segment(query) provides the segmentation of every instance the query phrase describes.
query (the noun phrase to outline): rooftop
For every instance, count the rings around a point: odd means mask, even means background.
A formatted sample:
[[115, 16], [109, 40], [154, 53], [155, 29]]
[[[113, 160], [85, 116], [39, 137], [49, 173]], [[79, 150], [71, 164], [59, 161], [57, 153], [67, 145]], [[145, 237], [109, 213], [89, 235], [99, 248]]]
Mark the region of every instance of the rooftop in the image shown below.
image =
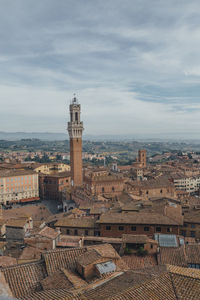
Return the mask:
[[100, 219], [96, 222], [102, 224], [143, 224], [168, 225], [182, 225], [182, 223], [180, 224], [176, 221], [168, 217], [157, 213], [137, 212], [133, 212], [129, 213], [109, 213], [101, 215]]
[[0, 168], [0, 177], [12, 177], [16, 176], [31, 175], [37, 174], [37, 173], [31, 170], [26, 170], [10, 169], [3, 169], [1, 170]]
[[95, 219], [93, 218], [88, 217], [74, 218], [65, 217], [65, 218], [59, 220], [55, 223], [55, 227], [68, 227], [85, 228], [94, 228], [95, 226]]

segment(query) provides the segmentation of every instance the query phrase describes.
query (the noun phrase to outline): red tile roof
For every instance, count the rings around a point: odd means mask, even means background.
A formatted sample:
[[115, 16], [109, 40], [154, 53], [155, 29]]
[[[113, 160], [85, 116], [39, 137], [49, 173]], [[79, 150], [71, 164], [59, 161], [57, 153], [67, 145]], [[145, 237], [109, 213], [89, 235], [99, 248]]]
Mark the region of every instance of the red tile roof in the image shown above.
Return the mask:
[[166, 273], [165, 273], [160, 276], [159, 277], [144, 283], [140, 284], [140, 285], [135, 287], [131, 287], [125, 291], [118, 294], [113, 297], [110, 298], [110, 300], [163, 300], [177, 300], [176, 295], [173, 288], [173, 285], [170, 279], [170, 274]]
[[200, 245], [198, 244], [190, 244], [185, 246], [186, 250], [187, 262], [189, 264], [200, 264]]
[[14, 297], [19, 298], [20, 298], [32, 292], [34, 292], [40, 290], [40, 281], [47, 275], [46, 273], [45, 266], [43, 262], [39, 261], [39, 262], [25, 264], [14, 266], [2, 268], [1, 271], [4, 275], [7, 283], [8, 283]]
[[122, 256], [122, 260], [123, 260], [129, 269], [133, 270], [138, 269], [142, 269], [156, 266], [157, 265], [157, 261], [155, 255], [147, 255], [143, 257], [132, 254], [133, 255], [128, 255]]
[[59, 270], [63, 268], [66, 268], [71, 270], [75, 270], [76, 266], [76, 258], [82, 254], [87, 251], [86, 248], [73, 248], [73, 249], [53, 250], [51, 250], [43, 254], [43, 255], [45, 262], [48, 275], [50, 275]]
[[158, 257], [158, 263], [162, 265], [167, 264], [179, 266], [187, 266], [185, 251], [183, 246], [179, 248], [164, 247], [160, 247], [160, 251], [157, 257]]
[[44, 237], [46, 237], [50, 239], [56, 239], [60, 233], [52, 228], [45, 226], [47, 227], [45, 227], [39, 232], [39, 236], [40, 235]]
[[82, 266], [86, 266], [96, 262], [97, 261], [101, 258], [101, 256], [98, 252], [93, 249], [91, 250], [90, 250], [77, 257], [76, 261]]
[[23, 298], [20, 299], [24, 300], [81, 300], [80, 296], [74, 295], [67, 290], [69, 289], [53, 289], [51, 290], [47, 290], [34, 293], [30, 294]]
[[109, 213], [101, 215], [100, 219], [96, 222], [102, 224], [147, 224], [152, 225], [150, 224], [161, 225], [182, 225], [182, 221], [181, 223], [166, 216], [157, 213], [137, 212], [136, 213], [132, 212], [130, 213], [125, 213], [127, 214], [121, 213]]

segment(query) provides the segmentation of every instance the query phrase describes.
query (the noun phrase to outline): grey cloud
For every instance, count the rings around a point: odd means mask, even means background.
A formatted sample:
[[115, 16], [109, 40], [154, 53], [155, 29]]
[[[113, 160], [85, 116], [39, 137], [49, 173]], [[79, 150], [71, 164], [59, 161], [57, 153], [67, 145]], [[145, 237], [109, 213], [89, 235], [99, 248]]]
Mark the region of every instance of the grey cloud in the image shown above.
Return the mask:
[[[0, 18], [0, 97], [0, 103], [3, 107], [2, 114], [12, 114], [12, 118], [4, 119], [0, 111], [0, 125], [12, 129], [16, 128], [14, 118], [18, 124], [18, 130], [23, 130], [28, 116], [31, 123], [27, 122], [27, 128], [43, 131], [53, 127], [49, 119], [55, 114], [56, 128], [62, 132], [63, 120], [63, 108], [66, 100], [75, 90], [79, 93], [84, 113], [87, 118], [86, 124], [90, 133], [95, 133], [101, 129], [113, 133], [120, 129], [123, 134], [128, 130], [137, 131], [136, 124], [140, 124], [141, 132], [146, 130], [155, 131], [159, 122], [163, 121], [164, 126], [159, 125], [163, 132], [167, 130], [173, 132], [174, 125], [184, 131], [185, 125], [182, 118], [190, 122], [191, 131], [198, 123], [200, 109], [198, 105], [199, 97], [200, 58], [199, 51], [200, 20], [198, 11], [199, 5], [198, 1], [150, 0], [95, 0], [61, 0], [57, 1], [51, 0], [22, 0], [14, 1], [8, 0], [1, 3]], [[127, 118], [120, 128], [116, 128], [117, 121], [121, 115], [124, 119], [127, 113]], [[41, 118], [45, 121], [35, 123], [34, 119]], [[142, 111], [147, 120], [143, 120]], [[153, 117], [148, 117], [150, 110]], [[180, 114], [176, 121], [176, 113]], [[33, 106], [37, 103], [38, 110]], [[29, 107], [33, 108], [30, 115]], [[22, 121], [18, 122], [18, 115]], [[103, 126], [100, 120], [104, 119]]]

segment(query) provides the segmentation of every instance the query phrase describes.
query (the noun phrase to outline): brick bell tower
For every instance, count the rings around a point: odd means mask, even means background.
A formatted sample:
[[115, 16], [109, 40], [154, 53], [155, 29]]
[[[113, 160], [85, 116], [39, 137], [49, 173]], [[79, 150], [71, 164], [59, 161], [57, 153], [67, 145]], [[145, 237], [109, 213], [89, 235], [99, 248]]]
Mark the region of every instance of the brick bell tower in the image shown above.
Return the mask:
[[84, 128], [83, 127], [83, 122], [80, 121], [80, 115], [81, 107], [74, 93], [74, 97], [72, 100], [70, 106], [69, 104], [70, 116], [70, 122], [68, 122], [68, 131], [70, 139], [70, 159], [71, 173], [72, 185], [75, 186], [81, 186], [83, 181], [82, 166], [82, 133]]

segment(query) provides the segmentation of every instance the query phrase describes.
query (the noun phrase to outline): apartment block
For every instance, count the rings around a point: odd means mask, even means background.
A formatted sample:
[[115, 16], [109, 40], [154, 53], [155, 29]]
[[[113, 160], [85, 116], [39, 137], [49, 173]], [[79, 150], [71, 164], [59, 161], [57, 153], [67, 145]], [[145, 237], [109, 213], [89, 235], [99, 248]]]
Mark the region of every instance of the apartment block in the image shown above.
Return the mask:
[[0, 204], [6, 205], [14, 203], [27, 202], [37, 200], [39, 200], [38, 174], [35, 172], [31, 170], [10, 170], [6, 169], [8, 170], [0, 170]]

